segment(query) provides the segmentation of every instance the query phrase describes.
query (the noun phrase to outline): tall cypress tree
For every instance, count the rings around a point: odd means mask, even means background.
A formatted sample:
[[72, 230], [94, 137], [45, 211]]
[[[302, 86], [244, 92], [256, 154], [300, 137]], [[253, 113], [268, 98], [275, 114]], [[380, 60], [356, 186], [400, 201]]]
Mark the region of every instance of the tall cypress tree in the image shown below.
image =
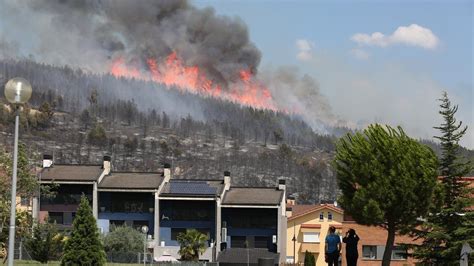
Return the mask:
[[438, 100], [441, 102], [439, 112], [443, 118], [443, 123], [439, 126], [434, 128], [440, 131], [440, 136], [435, 136], [440, 142], [442, 151], [439, 171], [441, 180], [443, 196], [443, 202], [426, 217], [426, 221], [420, 230], [416, 230], [415, 235], [424, 240], [420, 246], [415, 246], [414, 257], [419, 259], [426, 264], [449, 265], [458, 265], [459, 261], [461, 248], [463, 243], [467, 242], [474, 247], [474, 213], [470, 207], [474, 204], [471, 196], [473, 191], [467, 187], [467, 182], [463, 181], [462, 177], [467, 176], [472, 169], [472, 163], [462, 159], [459, 153], [459, 142], [465, 134], [467, 130], [467, 126], [463, 126], [461, 121], [456, 120], [455, 115], [458, 109], [458, 105], [453, 105], [449, 99], [446, 92], [444, 92], [442, 98]]
[[304, 262], [304, 266], [315, 266], [315, 259], [314, 255], [307, 250], [305, 252]]
[[73, 229], [69, 240], [67, 240], [64, 251], [64, 255], [60, 265], [105, 265], [106, 259], [103, 245], [99, 237], [99, 234], [95, 218], [93, 217], [92, 210], [86, 197], [83, 195], [73, 223]]

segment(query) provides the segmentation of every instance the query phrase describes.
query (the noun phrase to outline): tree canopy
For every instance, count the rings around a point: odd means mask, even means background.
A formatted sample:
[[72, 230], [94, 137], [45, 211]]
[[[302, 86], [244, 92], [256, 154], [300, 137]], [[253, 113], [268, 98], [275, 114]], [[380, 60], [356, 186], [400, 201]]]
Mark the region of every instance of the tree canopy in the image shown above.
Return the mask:
[[137, 230], [129, 226], [118, 226], [113, 228], [112, 228], [111, 232], [107, 233], [104, 237], [104, 245], [106, 252], [143, 252], [143, 235]]
[[459, 142], [465, 134], [467, 130], [467, 126], [463, 126], [461, 121], [456, 120], [455, 115], [458, 109], [458, 105], [452, 105], [446, 93], [443, 93], [439, 112], [443, 119], [442, 124], [434, 128], [440, 131], [440, 136], [434, 136], [440, 141], [441, 147], [441, 154], [439, 171], [442, 185], [443, 196], [441, 204], [431, 211], [422, 227], [414, 230], [412, 234], [423, 240], [422, 244], [418, 246], [414, 245], [414, 257], [427, 264], [458, 265], [459, 261], [459, 256], [463, 243], [466, 242], [474, 247], [474, 212], [470, 207], [474, 205], [472, 196], [473, 190], [467, 187], [467, 182], [463, 181], [463, 176], [467, 176], [472, 169], [472, 163], [462, 157]]
[[400, 127], [396, 128], [376, 124], [370, 126], [361, 133], [349, 134], [338, 141], [336, 148], [336, 155], [334, 161], [339, 187], [343, 191], [339, 201], [343, 209], [360, 224], [382, 226], [388, 231], [388, 235], [382, 265], [389, 265], [396, 232], [403, 232], [418, 225], [418, 217], [426, 215], [433, 201], [432, 201], [437, 184], [437, 159], [433, 151], [426, 146], [407, 136]]
[[[13, 162], [12, 155], [0, 147], [0, 243], [6, 243], [8, 239], [9, 222], [11, 202], [11, 182]], [[25, 144], [20, 143], [18, 147], [17, 184], [17, 196], [28, 199], [38, 191], [39, 187], [33, 171], [33, 165], [30, 164]], [[31, 216], [27, 211], [17, 210], [16, 221], [16, 236], [21, 238], [29, 233], [32, 221]]]
[[190, 261], [199, 261], [199, 255], [205, 251], [206, 247], [207, 236], [203, 234], [195, 229], [187, 229], [185, 233], [178, 233], [177, 240], [180, 245], [179, 255], [181, 255], [181, 260]]
[[316, 264], [315, 258], [313, 254], [306, 250], [305, 252], [304, 261], [304, 266], [315, 266]]
[[51, 260], [60, 258], [60, 253], [62, 249], [64, 239], [64, 235], [59, 232], [56, 224], [49, 223], [36, 223], [33, 229], [32, 235], [28, 236], [25, 242], [25, 245], [28, 250], [30, 255], [33, 259], [42, 263], [46, 263]]
[[105, 265], [106, 261], [106, 258], [103, 245], [99, 237], [99, 234], [95, 218], [93, 217], [92, 210], [86, 197], [82, 196], [80, 204], [77, 210], [76, 216], [73, 222], [73, 228], [70, 237], [66, 242], [63, 257], [61, 261], [61, 265]]

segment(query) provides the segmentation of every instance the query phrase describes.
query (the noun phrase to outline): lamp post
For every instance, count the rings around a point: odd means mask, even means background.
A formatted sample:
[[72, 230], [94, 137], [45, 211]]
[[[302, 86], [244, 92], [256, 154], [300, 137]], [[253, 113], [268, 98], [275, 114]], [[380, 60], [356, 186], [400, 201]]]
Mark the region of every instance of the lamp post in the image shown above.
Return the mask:
[[294, 235], [292, 239], [293, 243], [293, 264], [296, 264], [296, 242], [297, 238], [296, 240], [295, 227], [295, 222], [293, 222]]
[[146, 250], [147, 238], [147, 234], [149, 230], [148, 226], [144, 225], [141, 228], [141, 230], [144, 235], [144, 244], [143, 261], [143, 265], [146, 265]]
[[14, 105], [15, 119], [14, 150], [13, 159], [13, 173], [12, 177], [11, 200], [10, 221], [9, 234], [8, 257], [8, 266], [13, 266], [14, 256], [15, 233], [16, 215], [16, 194], [17, 172], [18, 146], [19, 124], [19, 105], [26, 103], [30, 99], [32, 92], [32, 88], [30, 84], [26, 79], [17, 77], [10, 80], [6, 83], [4, 93], [7, 100]]

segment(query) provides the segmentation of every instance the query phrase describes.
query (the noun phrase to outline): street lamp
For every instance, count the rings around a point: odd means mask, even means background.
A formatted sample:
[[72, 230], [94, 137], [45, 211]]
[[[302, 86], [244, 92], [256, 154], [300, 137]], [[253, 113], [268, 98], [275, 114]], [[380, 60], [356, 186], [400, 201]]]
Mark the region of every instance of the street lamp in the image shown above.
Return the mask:
[[292, 239], [293, 243], [293, 264], [296, 264], [296, 244], [297, 238], [296, 240], [295, 226], [295, 222], [293, 222], [294, 235]]
[[8, 257], [8, 266], [13, 266], [14, 256], [15, 233], [16, 215], [16, 194], [17, 172], [18, 143], [19, 127], [19, 108], [20, 104], [24, 104], [30, 99], [32, 92], [32, 88], [30, 84], [27, 80], [23, 78], [18, 77], [10, 80], [6, 83], [4, 93], [6, 98], [9, 102], [13, 104], [15, 115], [15, 128], [14, 143], [13, 166], [12, 186], [11, 193], [11, 200], [10, 221], [9, 234]]
[[141, 230], [144, 235], [144, 245], [143, 260], [143, 264], [146, 265], [146, 252], [147, 238], [147, 234], [149, 230], [148, 226], [144, 225], [141, 228]]

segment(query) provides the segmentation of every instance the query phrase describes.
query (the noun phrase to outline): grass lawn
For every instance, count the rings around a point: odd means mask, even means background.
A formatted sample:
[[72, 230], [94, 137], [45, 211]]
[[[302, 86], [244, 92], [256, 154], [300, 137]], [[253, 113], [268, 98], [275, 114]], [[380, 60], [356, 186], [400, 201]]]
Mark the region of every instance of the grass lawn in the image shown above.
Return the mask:
[[[14, 265], [18, 266], [22, 266], [24, 265], [28, 266], [33, 265], [44, 265], [55, 266], [59, 266], [60, 264], [60, 262], [58, 261], [54, 261], [50, 262], [47, 264], [42, 264], [38, 262], [34, 261], [20, 260], [15, 260], [14, 263]], [[142, 264], [134, 264], [116, 263], [107, 263], [106, 265], [117, 266], [121, 266], [138, 265], [144, 265]]]

